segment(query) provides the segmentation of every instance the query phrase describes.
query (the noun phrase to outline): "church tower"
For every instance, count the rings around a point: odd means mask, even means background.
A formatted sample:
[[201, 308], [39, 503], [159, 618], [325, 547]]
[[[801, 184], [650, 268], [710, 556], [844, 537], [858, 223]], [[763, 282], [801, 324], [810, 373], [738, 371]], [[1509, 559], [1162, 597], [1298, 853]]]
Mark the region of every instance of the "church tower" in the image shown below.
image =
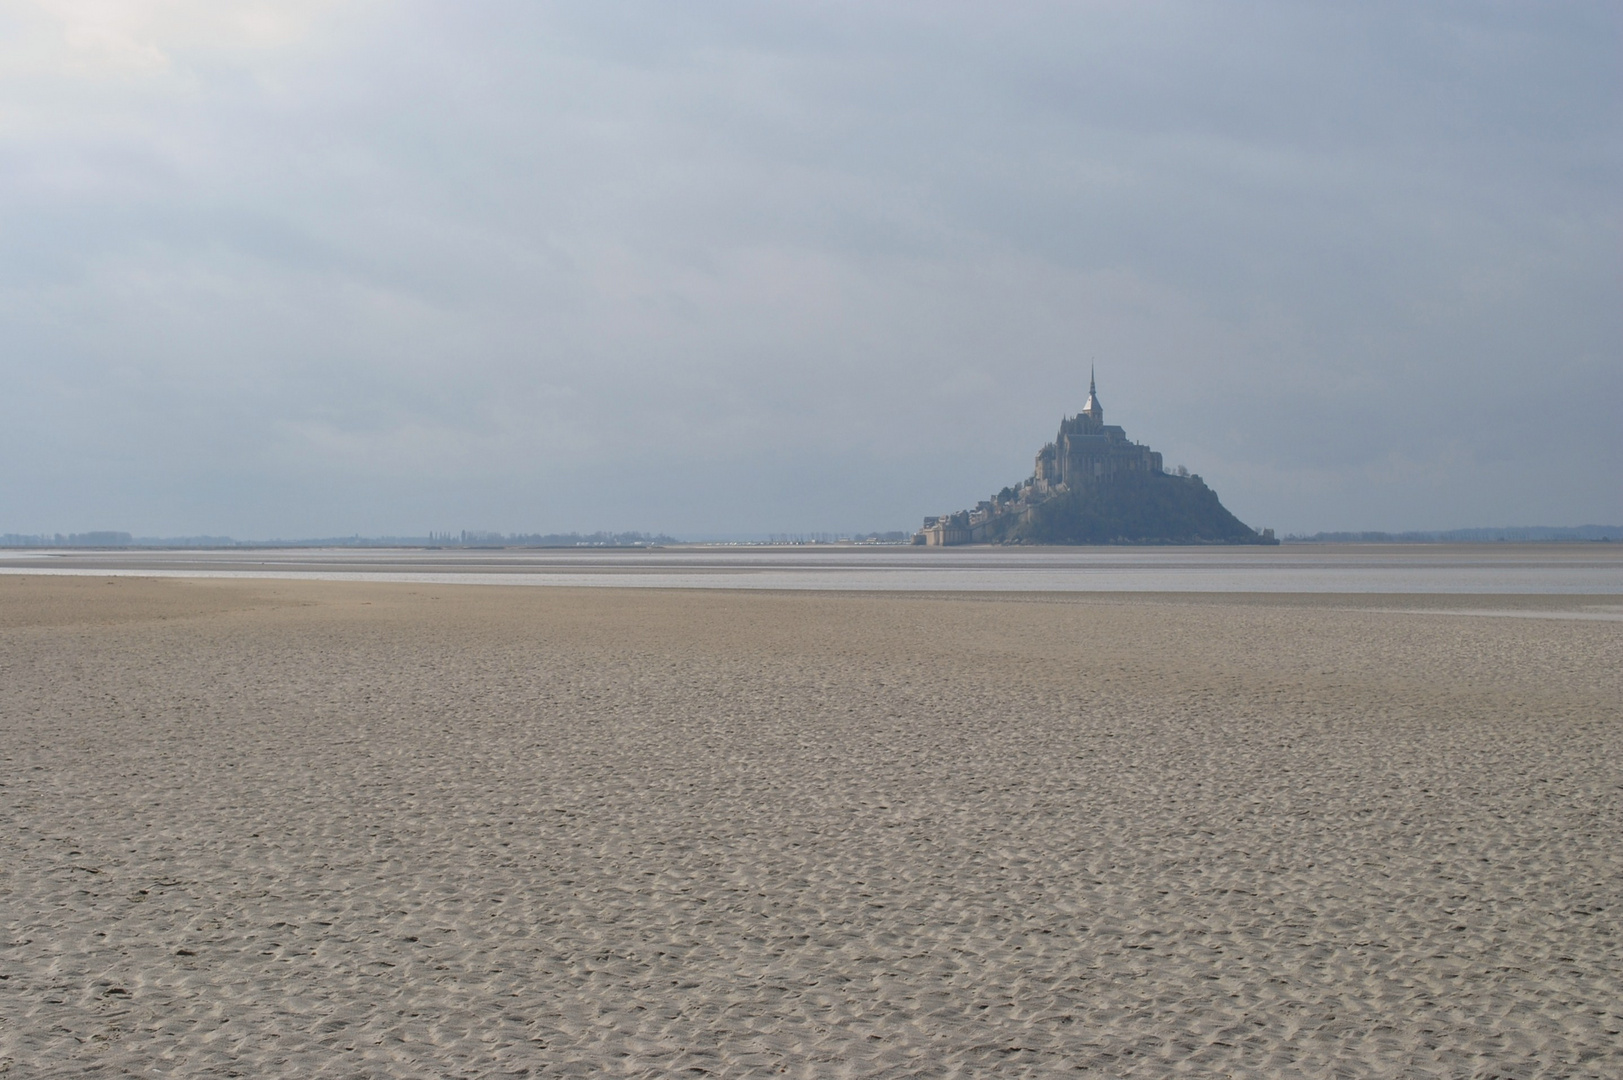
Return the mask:
[[1096, 383], [1093, 370], [1090, 364], [1090, 385], [1088, 398], [1080, 414], [1086, 416], [1096, 424], [1102, 424], [1103, 418], [1103, 412], [1102, 405], [1099, 401], [1096, 390]]

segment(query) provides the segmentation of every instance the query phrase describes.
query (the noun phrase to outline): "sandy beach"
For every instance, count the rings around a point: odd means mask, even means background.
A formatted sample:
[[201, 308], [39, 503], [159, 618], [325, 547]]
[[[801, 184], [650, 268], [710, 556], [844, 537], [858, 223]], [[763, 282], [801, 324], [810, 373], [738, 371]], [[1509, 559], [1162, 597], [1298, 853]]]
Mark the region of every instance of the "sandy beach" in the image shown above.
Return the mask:
[[332, 582], [1, 576], [0, 588], [0, 1072], [18, 1076], [889, 1076], [922, 1075], [1616, 1077], [1623, 1074], [1623, 630], [1617, 596], [944, 595], [623, 590]]

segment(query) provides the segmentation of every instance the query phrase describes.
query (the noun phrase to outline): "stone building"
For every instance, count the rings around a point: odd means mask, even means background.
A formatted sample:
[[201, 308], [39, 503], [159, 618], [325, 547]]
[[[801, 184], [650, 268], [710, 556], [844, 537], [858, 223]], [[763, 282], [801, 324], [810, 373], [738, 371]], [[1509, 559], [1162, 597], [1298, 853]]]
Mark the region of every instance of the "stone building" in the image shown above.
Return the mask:
[[1079, 489], [1098, 479], [1123, 472], [1163, 473], [1162, 454], [1129, 440], [1121, 426], [1106, 425], [1094, 378], [1090, 371], [1089, 396], [1080, 414], [1062, 419], [1056, 439], [1037, 453], [1033, 475], [1017, 487], [1009, 488], [969, 510], [927, 518], [914, 539], [915, 545], [944, 546], [995, 541], [1005, 534], [1012, 522], [1047, 500], [1066, 491]]
[[1162, 455], [1144, 445], [1130, 442], [1121, 426], [1105, 425], [1103, 409], [1098, 397], [1095, 380], [1090, 372], [1089, 396], [1081, 413], [1062, 420], [1056, 440], [1039, 450], [1032, 480], [1039, 493], [1046, 494], [1061, 487], [1075, 488], [1091, 480], [1123, 471], [1162, 472]]

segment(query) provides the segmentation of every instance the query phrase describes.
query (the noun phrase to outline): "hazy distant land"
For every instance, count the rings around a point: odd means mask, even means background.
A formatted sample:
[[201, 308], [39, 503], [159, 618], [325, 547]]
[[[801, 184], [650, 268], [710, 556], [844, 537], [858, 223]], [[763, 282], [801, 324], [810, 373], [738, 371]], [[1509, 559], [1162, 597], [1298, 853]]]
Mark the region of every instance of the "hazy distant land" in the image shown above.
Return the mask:
[[239, 540], [226, 536], [205, 535], [166, 537], [136, 537], [124, 531], [104, 530], [83, 533], [27, 534], [12, 533], [0, 534], [0, 547], [142, 547], [219, 548], [249, 546], [284, 547], [480, 547], [493, 546], [542, 547], [637, 547], [681, 543], [674, 536], [638, 532], [498, 533], [485, 530], [462, 530], [456, 533], [428, 533], [416, 536], [364, 536], [255, 540]]
[[[503, 533], [481, 530], [411, 536], [364, 536], [255, 540], [209, 535], [161, 537], [138, 537], [124, 531], [107, 530], [83, 533], [0, 534], [0, 547], [87, 548], [151, 547], [160, 548], [299, 547], [534, 547], [538, 548], [670, 546], [680, 544], [732, 543], [793, 544], [876, 543], [909, 544], [913, 533], [901, 530], [857, 532], [784, 532], [721, 537], [698, 535], [679, 538], [660, 533], [631, 532], [555, 533]], [[1438, 543], [1623, 541], [1623, 525], [1585, 525], [1573, 526], [1480, 527], [1445, 530], [1391, 532], [1377, 531], [1343, 531], [1285, 535], [1284, 543]]]

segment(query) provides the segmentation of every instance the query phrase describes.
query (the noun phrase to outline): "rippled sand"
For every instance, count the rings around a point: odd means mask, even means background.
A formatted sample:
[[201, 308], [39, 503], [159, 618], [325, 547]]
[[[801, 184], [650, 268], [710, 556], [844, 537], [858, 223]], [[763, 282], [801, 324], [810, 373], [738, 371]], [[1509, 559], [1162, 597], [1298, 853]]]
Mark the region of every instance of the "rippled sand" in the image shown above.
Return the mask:
[[1530, 614], [1599, 610], [1617, 598], [939, 597], [14, 577], [0, 584], [0, 1071], [35, 1076], [161, 1072], [181, 1076], [922, 1075], [997, 1074], [1618, 1077], [1623, 1066], [1623, 623], [1468, 614], [1472, 606]]

